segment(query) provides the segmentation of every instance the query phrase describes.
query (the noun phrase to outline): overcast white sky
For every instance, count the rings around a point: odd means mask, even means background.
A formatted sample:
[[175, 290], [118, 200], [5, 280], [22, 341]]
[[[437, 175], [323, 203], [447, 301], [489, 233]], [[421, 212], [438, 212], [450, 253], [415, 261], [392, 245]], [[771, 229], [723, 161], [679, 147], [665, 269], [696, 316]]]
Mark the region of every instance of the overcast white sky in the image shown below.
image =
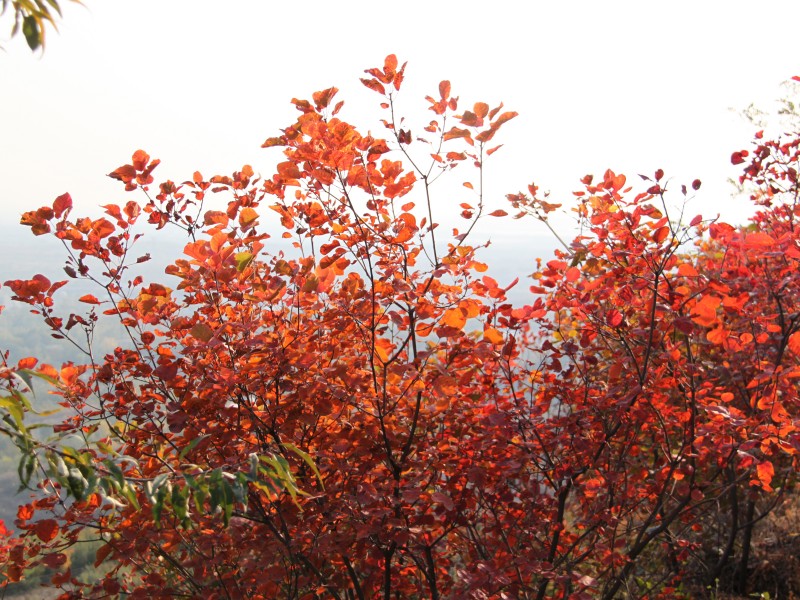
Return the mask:
[[[553, 192], [555, 201], [568, 200], [580, 177], [589, 172], [600, 174], [607, 168], [633, 176], [662, 168], [679, 182], [704, 181], [693, 211], [739, 219], [746, 210], [730, 200], [731, 151], [748, 146], [754, 128], [730, 110], [756, 101], [765, 104], [784, 93], [778, 84], [800, 72], [795, 28], [800, 19], [800, 1], [548, 2], [327, 1], [84, 0], [86, 7], [65, 6], [59, 33], [49, 32], [45, 55], [32, 55], [21, 37], [4, 41], [0, 61], [0, 149], [0, 225], [16, 222], [21, 212], [47, 203], [69, 190], [81, 210], [126, 198], [119, 184], [104, 176], [141, 147], [163, 160], [155, 178], [187, 179], [195, 169], [207, 174], [232, 172], [247, 163], [268, 176], [280, 152], [259, 149], [263, 140], [291, 122], [296, 114], [289, 100], [335, 84], [347, 103], [341, 117], [378, 132], [380, 128], [369, 109], [379, 98], [357, 82], [365, 68], [379, 65], [389, 52], [409, 62], [400, 111], [420, 120], [426, 116], [424, 95], [434, 93], [440, 80], [449, 78], [464, 107], [480, 99], [521, 113], [499, 135], [505, 146], [487, 166], [488, 191], [492, 205], [503, 206], [505, 193], [519, 191], [532, 181]], [[492, 236], [545, 236], [536, 223], [528, 222]], [[0, 19], [0, 32], [8, 36], [9, 14]]]

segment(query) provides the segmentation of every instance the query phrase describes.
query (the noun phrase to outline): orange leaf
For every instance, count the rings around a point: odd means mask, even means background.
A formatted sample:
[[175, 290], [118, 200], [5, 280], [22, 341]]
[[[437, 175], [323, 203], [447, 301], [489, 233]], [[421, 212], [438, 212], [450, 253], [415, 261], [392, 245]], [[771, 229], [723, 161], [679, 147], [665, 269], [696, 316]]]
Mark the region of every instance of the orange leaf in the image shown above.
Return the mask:
[[567, 281], [571, 283], [577, 281], [581, 274], [580, 270], [576, 267], [570, 267], [565, 273], [565, 277]]
[[774, 491], [770, 484], [774, 476], [774, 468], [771, 462], [767, 461], [763, 461], [757, 465], [756, 470], [758, 481], [763, 489], [768, 492]]
[[502, 144], [499, 145], [491, 148], [486, 151], [487, 156], [490, 156], [498, 150], [504, 145]]
[[144, 171], [150, 158], [149, 154], [140, 149], [135, 151], [132, 157], [133, 167], [138, 171]]
[[251, 227], [258, 218], [258, 214], [253, 208], [249, 207], [245, 207], [239, 214], [239, 222], [242, 228], [245, 229]]
[[513, 111], [508, 111], [503, 113], [498, 116], [496, 120], [492, 122], [492, 129], [496, 129], [503, 124], [508, 121], [518, 116], [518, 113]]
[[708, 327], [712, 326], [717, 321], [716, 310], [722, 303], [721, 299], [710, 295], [706, 295], [699, 299], [695, 304], [693, 308], [693, 313], [692, 320], [701, 326]]
[[496, 329], [492, 327], [485, 327], [483, 334], [483, 338], [489, 342], [496, 345], [504, 342], [504, 339], [501, 333]]
[[312, 93], [312, 98], [314, 101], [318, 110], [325, 108], [329, 105], [330, 101], [333, 97], [338, 91], [337, 87], [332, 87], [325, 90], [320, 91]]
[[207, 324], [203, 323], [197, 323], [191, 328], [190, 333], [193, 337], [204, 342], [208, 342], [213, 336], [213, 331]]
[[788, 341], [788, 346], [791, 351], [800, 357], [800, 332], [795, 332], [789, 336]]
[[707, 333], [706, 338], [712, 343], [718, 345], [724, 345], [728, 340], [730, 336], [730, 332], [723, 327], [718, 325], [711, 330]]
[[360, 78], [361, 83], [370, 89], [384, 95], [386, 94], [385, 89], [383, 85], [376, 79], [372, 79]]
[[460, 138], [464, 138], [471, 139], [471, 135], [468, 130], [454, 127], [444, 134], [443, 139], [446, 141], [451, 139]]
[[451, 83], [447, 80], [442, 80], [439, 85], [439, 90], [441, 98], [444, 100], [448, 99], [450, 97], [451, 87]]
[[466, 323], [467, 318], [465, 312], [460, 308], [451, 308], [446, 311], [443, 317], [442, 322], [446, 325], [460, 330]]
[[499, 217], [507, 216], [508, 213], [505, 210], [499, 209], [488, 214], [488, 216]]
[[776, 242], [771, 236], [765, 233], [761, 232], [756, 232], [750, 234], [746, 236], [746, 242], [747, 246], [752, 247], [754, 246], [767, 247], [773, 246]]
[[457, 382], [455, 378], [449, 375], [440, 375], [435, 380], [433, 386], [435, 391], [442, 396], [448, 397], [453, 396], [457, 393]]
[[87, 294], [79, 298], [79, 301], [82, 302], [90, 304], [101, 304], [101, 303], [95, 296], [90, 294]]
[[302, 175], [297, 165], [289, 161], [285, 161], [287, 162], [282, 162], [277, 165], [278, 173], [282, 176], [287, 178], [296, 179], [301, 177]]
[[422, 337], [426, 337], [430, 335], [435, 327], [435, 324], [431, 323], [427, 323], [423, 322], [424, 323], [418, 323], [416, 327], [416, 334]]
[[669, 226], [662, 226], [653, 233], [652, 238], [656, 243], [661, 243], [670, 235], [670, 230]]
[[205, 213], [204, 218], [204, 224], [207, 225], [218, 224], [223, 226], [227, 226], [229, 219], [225, 212], [219, 211], [210, 210]]
[[125, 183], [129, 183], [132, 179], [136, 177], [136, 169], [131, 165], [124, 165], [109, 174], [109, 177], [122, 181]]
[[395, 54], [390, 54], [385, 57], [384, 68], [384, 72], [388, 74], [389, 73], [393, 73], [396, 71], [398, 64], [398, 60]]
[[266, 148], [276, 146], [285, 145], [286, 141], [285, 137], [270, 137], [262, 144], [261, 148]]
[[102, 218], [92, 222], [92, 233], [96, 234], [99, 238], [104, 238], [112, 234], [116, 229], [114, 225], [111, 222], [104, 218]]
[[394, 346], [388, 339], [380, 338], [376, 340], [374, 348], [375, 353], [381, 362], [386, 363], [388, 362], [390, 356], [394, 350]]

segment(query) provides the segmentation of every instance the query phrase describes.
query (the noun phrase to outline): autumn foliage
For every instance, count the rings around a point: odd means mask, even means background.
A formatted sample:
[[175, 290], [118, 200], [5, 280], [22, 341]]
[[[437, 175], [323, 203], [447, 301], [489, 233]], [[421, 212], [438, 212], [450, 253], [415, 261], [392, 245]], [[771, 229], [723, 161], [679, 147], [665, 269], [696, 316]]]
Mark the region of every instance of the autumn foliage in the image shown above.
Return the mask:
[[[294, 102], [298, 119], [263, 144], [283, 151], [275, 174], [262, 180], [249, 165], [232, 175], [153, 184], [154, 161], [143, 150], [109, 175], [138, 195], [123, 205], [106, 205], [104, 217], [72, 219], [69, 194], [22, 217], [35, 235], [54, 234], [66, 246], [68, 279], [94, 282], [97, 292], [81, 296], [87, 312], [60, 315], [53, 295], [63, 284], [43, 277], [7, 282], [17, 300], [31, 304], [57, 336], [72, 339], [86, 351], [86, 364], [49, 367], [29, 358], [5, 373], [9, 397], [22, 407], [20, 373], [52, 381], [69, 415], [54, 429], [84, 441], [76, 448], [29, 441], [28, 481], [41, 472], [37, 497], [20, 509], [6, 577], [17, 581], [26, 565], [46, 562], [65, 597], [202, 598], [592, 598], [680, 596], [687, 581], [727, 580], [744, 589], [753, 527], [796, 483], [800, 363], [798, 138], [756, 142], [756, 149], [733, 154], [759, 213], [743, 228], [684, 213], [699, 181], [681, 189], [659, 170], [633, 185], [620, 173], [584, 177], [573, 208], [580, 234], [536, 268], [527, 302], [516, 306], [506, 299], [510, 284], [489, 277], [473, 227], [481, 219], [531, 215], [545, 224], [556, 206], [531, 185], [527, 193], [509, 194], [507, 208], [487, 213], [481, 185], [484, 162], [499, 148], [494, 136], [516, 113], [480, 102], [464, 107], [445, 80], [427, 101], [431, 121], [414, 133], [394, 112], [406, 68], [391, 55], [361, 81], [380, 97], [385, 138], [375, 137], [340, 119], [335, 87]], [[156, 229], [181, 229], [188, 239], [182, 256], [167, 267], [163, 282], [146, 282], [136, 275], [138, 229], [145, 221]], [[64, 549], [88, 532], [103, 542], [96, 560], [114, 567], [103, 581], [81, 583], [59, 565]], [[100, 357], [84, 341], [98, 319], [118, 319], [127, 331], [125, 343]], [[459, 176], [464, 200], [436, 197], [438, 178]]]

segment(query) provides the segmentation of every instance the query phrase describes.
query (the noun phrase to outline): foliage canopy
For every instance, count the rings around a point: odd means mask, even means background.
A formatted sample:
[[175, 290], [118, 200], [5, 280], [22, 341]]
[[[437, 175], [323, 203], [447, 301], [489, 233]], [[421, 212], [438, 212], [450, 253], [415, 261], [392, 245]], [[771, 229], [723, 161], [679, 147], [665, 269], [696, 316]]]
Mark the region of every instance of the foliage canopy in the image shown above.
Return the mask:
[[[394, 113], [406, 68], [392, 54], [361, 81], [380, 97], [386, 138], [376, 137], [341, 119], [336, 87], [294, 101], [298, 119], [263, 144], [284, 152], [275, 174], [262, 180], [249, 165], [230, 175], [153, 184], [157, 161], [141, 150], [109, 175], [145, 200], [104, 206], [104, 217], [72, 219], [69, 194], [22, 217], [35, 235], [54, 235], [65, 244], [67, 280], [91, 281], [98, 291], [81, 297], [86, 313], [59, 314], [54, 295], [64, 284], [42, 276], [6, 282], [18, 301], [31, 304], [57, 336], [69, 339], [86, 352], [87, 364], [50, 367], [30, 358], [5, 370], [4, 431], [19, 442], [23, 482], [38, 482], [39, 494], [18, 512], [19, 539], [8, 539], [6, 578], [18, 581], [27, 565], [45, 562], [67, 598], [127, 594], [135, 598], [552, 598], [677, 597], [687, 576], [710, 583], [733, 571], [732, 585], [744, 587], [753, 527], [796, 484], [800, 364], [798, 136], [757, 142], [732, 156], [759, 210], [745, 228], [685, 214], [685, 201], [701, 185], [674, 186], [660, 169], [635, 186], [619, 173], [583, 177], [574, 209], [581, 233], [535, 270], [528, 303], [516, 306], [507, 299], [509, 288], [489, 276], [473, 238], [478, 220], [512, 218], [500, 208], [487, 214], [482, 187], [484, 163], [499, 149], [494, 137], [516, 113], [481, 102], [462, 108], [446, 80], [427, 99], [431, 120], [416, 132]], [[178, 228], [188, 237], [184, 252], [167, 269], [168, 283], [145, 282], [134, 270], [141, 220], [157, 229]], [[26, 377], [46, 378], [70, 413], [47, 442], [37, 441], [26, 427]], [[80, 582], [64, 567], [64, 550], [89, 529], [102, 542], [96, 562], [114, 567], [100, 582]], [[543, 222], [559, 207], [533, 186], [508, 197], [510, 210]], [[458, 226], [446, 232], [436, 181], [463, 172]], [[98, 357], [90, 344], [93, 326], [102, 318], [118, 319], [127, 330], [126, 344]]]

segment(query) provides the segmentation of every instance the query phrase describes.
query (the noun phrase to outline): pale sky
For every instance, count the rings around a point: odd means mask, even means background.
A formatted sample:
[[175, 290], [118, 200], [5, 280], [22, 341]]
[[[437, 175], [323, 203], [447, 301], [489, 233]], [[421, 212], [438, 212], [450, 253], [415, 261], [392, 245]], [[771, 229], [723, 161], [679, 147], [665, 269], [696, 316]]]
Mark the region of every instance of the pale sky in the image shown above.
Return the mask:
[[[730, 152], [748, 146], [754, 128], [735, 113], [753, 101], [766, 105], [784, 92], [778, 84], [800, 72], [795, 28], [800, 19], [800, 1], [556, 2], [317, 1], [85, 0], [85, 7], [65, 5], [59, 33], [49, 31], [44, 55], [30, 53], [21, 36], [9, 41], [10, 14], [0, 19], [4, 50], [0, 55], [2, 126], [0, 172], [0, 223], [4, 231], [25, 210], [36, 208], [68, 190], [78, 204], [74, 216], [100, 204], [125, 201], [123, 187], [105, 176], [141, 147], [162, 160], [155, 179], [186, 180], [197, 169], [207, 176], [234, 171], [247, 163], [268, 177], [280, 151], [260, 149], [262, 141], [293, 121], [297, 113], [288, 101], [335, 84], [346, 104], [341, 117], [379, 134], [374, 108], [379, 97], [358, 83], [364, 69], [380, 65], [388, 52], [409, 63], [399, 111], [420, 122], [427, 117], [424, 96], [435, 93], [440, 79], [449, 79], [464, 108], [479, 100], [520, 112], [519, 117], [505, 125], [498, 138], [506, 145], [487, 164], [487, 195], [491, 207], [505, 207], [504, 194], [521, 190], [532, 181], [553, 192], [552, 201], [569, 201], [580, 177], [590, 172], [600, 175], [607, 168], [628, 174], [630, 182], [661, 167], [679, 183], [703, 180], [694, 211], [740, 219], [747, 207], [732, 200]], [[532, 220], [487, 233], [496, 240], [546, 239], [546, 232]]]

